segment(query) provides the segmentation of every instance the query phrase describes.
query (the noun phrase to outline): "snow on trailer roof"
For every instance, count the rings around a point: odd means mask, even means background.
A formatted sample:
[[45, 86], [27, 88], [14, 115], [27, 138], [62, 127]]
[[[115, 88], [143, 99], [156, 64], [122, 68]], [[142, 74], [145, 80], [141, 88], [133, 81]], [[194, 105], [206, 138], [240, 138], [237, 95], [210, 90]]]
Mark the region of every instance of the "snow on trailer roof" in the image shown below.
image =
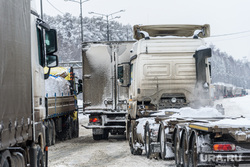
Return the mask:
[[198, 33], [200, 34], [198, 36], [202, 38], [209, 37], [210, 35], [210, 26], [209, 24], [201, 25], [182, 25], [175, 24], [171, 25], [134, 25], [133, 29], [134, 31], [134, 39], [140, 40], [138, 39], [144, 38], [140, 35], [138, 35], [138, 30], [140, 31], [144, 31], [148, 33], [150, 37], [165, 36], [179, 36], [184, 37], [182, 36], [188, 37], [193, 36], [196, 30], [202, 30], [202, 33]]
[[165, 115], [169, 115], [170, 111], [171, 112], [174, 114], [169, 118], [209, 118], [224, 117], [217, 109], [209, 107], [202, 107], [198, 109], [194, 109], [190, 107], [182, 107], [184, 108], [176, 109], [170, 109], [160, 110], [160, 112], [158, 113], [152, 114], [155, 116]]
[[238, 117], [240, 118], [227, 118], [219, 120], [215, 120], [211, 121], [210, 119], [209, 123], [195, 122], [197, 123], [190, 123], [189, 127], [192, 128], [201, 130], [211, 132], [226, 132], [232, 130], [246, 129], [250, 128], [250, 119], [242, 117]]

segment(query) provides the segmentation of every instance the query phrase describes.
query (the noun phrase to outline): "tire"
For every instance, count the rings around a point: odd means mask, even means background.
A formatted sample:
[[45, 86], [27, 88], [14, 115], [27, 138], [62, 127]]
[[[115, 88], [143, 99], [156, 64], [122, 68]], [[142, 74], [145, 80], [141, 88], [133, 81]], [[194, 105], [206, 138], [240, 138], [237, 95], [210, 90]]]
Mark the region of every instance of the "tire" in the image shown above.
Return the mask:
[[6, 159], [5, 159], [2, 166], [5, 167], [10, 167], [9, 161]]
[[72, 125], [72, 137], [74, 138], [78, 138], [79, 136], [79, 131], [78, 122], [78, 118], [75, 120], [71, 122], [73, 122]]
[[174, 148], [175, 162], [176, 166], [179, 167], [180, 165], [180, 143], [178, 135], [180, 133], [176, 132], [175, 137], [174, 144]]
[[45, 161], [44, 163], [44, 158], [43, 153], [39, 145], [37, 148], [37, 167], [44, 167]]
[[[8, 159], [12, 158], [11, 154], [10, 154], [9, 150], [4, 150], [6, 151], [1, 152], [0, 159], [0, 166], [3, 167], [10, 167], [11, 164], [10, 163]], [[14, 161], [13, 158], [12, 160]]]
[[54, 145], [56, 142], [56, 135], [55, 124], [53, 119], [51, 119], [52, 131], [52, 138], [51, 145]]
[[160, 151], [160, 156], [164, 161], [166, 154], [166, 142], [165, 133], [165, 129], [163, 125], [161, 124], [160, 129], [159, 133], [160, 131], [159, 137], [160, 147], [161, 153]]
[[109, 134], [109, 130], [108, 129], [104, 129], [103, 136], [102, 134], [102, 139], [107, 140], [108, 140]]
[[67, 125], [66, 128], [66, 141], [68, 139], [72, 139], [72, 118], [69, 116], [68, 116], [66, 124]]
[[133, 126], [132, 128], [132, 123], [130, 123], [129, 128], [129, 143], [131, 154], [136, 155], [141, 155], [142, 153], [142, 149], [139, 148], [135, 149], [134, 146], [134, 135], [132, 130]]
[[50, 125], [49, 120], [46, 120], [44, 123], [46, 130], [46, 145], [49, 146], [51, 145], [51, 138], [50, 129]]
[[76, 138], [80, 137], [79, 136], [79, 118], [77, 118], [76, 127]]
[[150, 147], [151, 142], [151, 138], [149, 126], [147, 123], [145, 129], [144, 133], [145, 135], [144, 134], [145, 138], [145, 149], [147, 158], [150, 158], [151, 154], [151, 145]]
[[93, 139], [96, 140], [101, 140], [102, 139], [102, 135], [94, 135], [93, 133]]
[[181, 158], [179, 159], [181, 159], [181, 163], [183, 167], [188, 167], [189, 162], [188, 161], [188, 154], [186, 154], [186, 152], [188, 148], [188, 142], [186, 138], [187, 134], [184, 132], [182, 137], [181, 144], [181, 149], [180, 154]]
[[197, 151], [197, 145], [196, 136], [194, 135], [191, 139], [191, 150], [189, 156], [189, 167], [197, 167], [198, 156]]

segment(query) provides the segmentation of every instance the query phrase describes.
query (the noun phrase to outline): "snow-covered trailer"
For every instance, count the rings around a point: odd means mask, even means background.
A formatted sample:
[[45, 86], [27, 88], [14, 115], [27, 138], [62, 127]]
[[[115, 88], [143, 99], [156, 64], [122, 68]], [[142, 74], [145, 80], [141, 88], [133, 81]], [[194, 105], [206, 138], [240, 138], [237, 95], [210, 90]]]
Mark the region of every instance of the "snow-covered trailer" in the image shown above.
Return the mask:
[[[130, 56], [130, 51], [132, 47], [133, 42], [125, 41], [127, 42], [97, 42], [83, 43], [83, 52], [82, 56], [83, 66], [83, 108], [84, 114], [89, 114], [89, 121], [88, 125], [83, 126], [88, 129], [92, 129], [93, 135], [93, 139], [98, 140], [103, 139], [107, 139], [110, 132], [113, 135], [120, 134], [124, 134], [125, 130], [125, 121], [126, 123], [125, 115], [127, 114], [128, 92], [128, 88], [121, 85], [120, 82], [126, 83], [122, 81], [118, 81], [118, 77], [121, 73], [123, 69], [118, 69], [118, 64], [129, 64]], [[124, 69], [124, 71], [128, 72], [128, 69]]]
[[224, 87], [224, 98], [233, 97], [234, 96], [233, 87], [234, 86], [226, 85]]
[[222, 165], [229, 165], [250, 164], [250, 140], [249, 136], [250, 120], [242, 117], [235, 118], [229, 117], [223, 117], [217, 110], [210, 108], [203, 108], [196, 110], [189, 108], [184, 108], [179, 110], [168, 110], [164, 111], [168, 118], [164, 117], [156, 117], [153, 123], [147, 122], [145, 129], [145, 137], [146, 153], [148, 157], [157, 157], [159, 156], [163, 159], [168, 159], [175, 158], [175, 162], [176, 166], [214, 166], [219, 164]]
[[243, 92], [243, 88], [241, 87], [234, 87], [233, 90], [233, 95], [236, 96], [242, 96], [243, 95], [242, 92]]

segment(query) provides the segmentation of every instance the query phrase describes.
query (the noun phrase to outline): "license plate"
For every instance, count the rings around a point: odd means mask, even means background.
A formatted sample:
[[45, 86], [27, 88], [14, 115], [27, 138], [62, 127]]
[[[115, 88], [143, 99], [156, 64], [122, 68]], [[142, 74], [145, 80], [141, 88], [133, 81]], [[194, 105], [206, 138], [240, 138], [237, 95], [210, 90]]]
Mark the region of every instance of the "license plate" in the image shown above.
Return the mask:
[[98, 135], [99, 134], [103, 134], [103, 129], [93, 129], [93, 134]]

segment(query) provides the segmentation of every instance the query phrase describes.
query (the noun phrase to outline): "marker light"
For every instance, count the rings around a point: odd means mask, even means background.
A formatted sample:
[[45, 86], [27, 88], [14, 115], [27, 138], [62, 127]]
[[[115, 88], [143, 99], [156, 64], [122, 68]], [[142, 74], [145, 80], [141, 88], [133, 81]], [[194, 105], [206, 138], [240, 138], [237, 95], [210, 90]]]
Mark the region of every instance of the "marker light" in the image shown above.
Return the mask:
[[89, 118], [89, 122], [94, 122], [92, 123], [99, 122], [100, 122], [100, 119], [98, 118]]
[[233, 144], [215, 144], [213, 147], [214, 151], [235, 151], [236, 150], [236, 146]]

